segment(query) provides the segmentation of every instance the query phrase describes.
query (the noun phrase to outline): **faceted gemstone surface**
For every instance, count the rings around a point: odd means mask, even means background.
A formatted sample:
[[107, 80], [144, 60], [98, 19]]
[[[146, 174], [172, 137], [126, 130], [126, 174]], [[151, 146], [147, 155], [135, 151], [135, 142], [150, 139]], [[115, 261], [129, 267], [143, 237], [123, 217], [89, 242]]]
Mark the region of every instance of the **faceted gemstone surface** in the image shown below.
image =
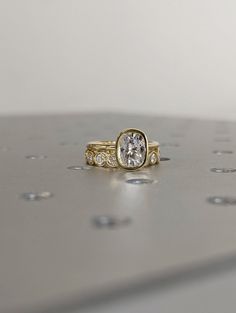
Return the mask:
[[156, 153], [157, 152], [152, 152], [152, 154], [150, 156], [150, 164], [154, 165], [155, 164], [157, 163], [158, 157]]
[[95, 163], [99, 166], [103, 166], [106, 160], [106, 156], [105, 153], [98, 153], [95, 158]]
[[147, 143], [144, 134], [138, 131], [128, 131], [122, 134], [121, 134], [119, 138], [118, 137], [117, 150], [117, 157], [119, 162], [121, 166], [123, 166], [127, 168], [139, 168], [145, 163], [147, 150]]

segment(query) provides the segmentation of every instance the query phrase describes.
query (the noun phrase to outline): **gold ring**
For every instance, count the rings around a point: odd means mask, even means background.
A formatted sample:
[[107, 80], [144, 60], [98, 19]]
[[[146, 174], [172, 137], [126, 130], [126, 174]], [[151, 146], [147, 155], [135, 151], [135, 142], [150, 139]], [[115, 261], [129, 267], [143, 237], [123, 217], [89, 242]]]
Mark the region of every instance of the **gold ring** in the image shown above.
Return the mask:
[[157, 165], [160, 161], [160, 152], [159, 143], [155, 141], [148, 141], [147, 137], [145, 133], [138, 129], [133, 128], [129, 128], [122, 131], [118, 136], [116, 141], [93, 141], [88, 143], [86, 148], [85, 155], [86, 160], [87, 164], [101, 167], [114, 168], [118, 167], [129, 170], [134, 170], [139, 169], [145, 166]]

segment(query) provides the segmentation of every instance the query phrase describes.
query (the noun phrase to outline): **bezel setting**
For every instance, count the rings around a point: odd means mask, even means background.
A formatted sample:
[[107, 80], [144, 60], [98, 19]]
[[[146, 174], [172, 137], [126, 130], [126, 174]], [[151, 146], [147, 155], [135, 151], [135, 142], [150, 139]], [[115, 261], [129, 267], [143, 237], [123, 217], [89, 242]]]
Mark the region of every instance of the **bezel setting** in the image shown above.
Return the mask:
[[[146, 164], [148, 157], [149, 150], [148, 145], [148, 141], [145, 133], [138, 129], [134, 128], [130, 128], [122, 131], [117, 138], [116, 143], [116, 159], [119, 166], [127, 170], [134, 170], [142, 168]], [[123, 151], [126, 149], [126, 156]], [[132, 156], [128, 156], [129, 153]]]

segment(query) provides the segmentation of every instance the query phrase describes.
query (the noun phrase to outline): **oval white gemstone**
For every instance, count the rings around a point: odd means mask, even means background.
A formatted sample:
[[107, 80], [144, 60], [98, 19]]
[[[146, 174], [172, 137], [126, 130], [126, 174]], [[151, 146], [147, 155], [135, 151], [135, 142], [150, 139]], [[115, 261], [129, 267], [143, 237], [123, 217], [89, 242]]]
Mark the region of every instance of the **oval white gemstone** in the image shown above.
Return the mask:
[[98, 166], [103, 166], [106, 160], [106, 157], [104, 153], [98, 153], [95, 158], [95, 161]]
[[156, 163], [158, 158], [156, 153], [154, 152], [153, 152], [150, 157], [150, 163], [153, 165]]
[[117, 151], [118, 159], [122, 166], [130, 168], [136, 168], [140, 167], [144, 164], [146, 157], [147, 148], [146, 145], [146, 141], [144, 135], [138, 132], [133, 131], [129, 131], [129, 132], [124, 133], [120, 136], [118, 140]]

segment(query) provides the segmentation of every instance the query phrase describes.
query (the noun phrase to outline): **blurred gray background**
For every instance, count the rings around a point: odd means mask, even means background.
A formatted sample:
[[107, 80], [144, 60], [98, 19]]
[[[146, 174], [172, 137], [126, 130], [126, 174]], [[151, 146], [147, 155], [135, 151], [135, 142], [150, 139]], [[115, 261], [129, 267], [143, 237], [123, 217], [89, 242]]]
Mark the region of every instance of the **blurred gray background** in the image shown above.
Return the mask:
[[99, 110], [134, 112], [142, 112], [215, 118], [236, 118], [236, 97], [235, 88], [236, 66], [235, 58], [236, 54], [235, 20], [236, 2], [228, 0], [198, 0], [163, 1], [151, 0], [140, 1], [134, 0], [121, 0], [117, 1], [105, 0], [96, 1], [92, 0], [81, 1], [77, 0], [7, 0], [0, 0], [0, 114], [19, 113], [33, 113]]

